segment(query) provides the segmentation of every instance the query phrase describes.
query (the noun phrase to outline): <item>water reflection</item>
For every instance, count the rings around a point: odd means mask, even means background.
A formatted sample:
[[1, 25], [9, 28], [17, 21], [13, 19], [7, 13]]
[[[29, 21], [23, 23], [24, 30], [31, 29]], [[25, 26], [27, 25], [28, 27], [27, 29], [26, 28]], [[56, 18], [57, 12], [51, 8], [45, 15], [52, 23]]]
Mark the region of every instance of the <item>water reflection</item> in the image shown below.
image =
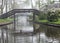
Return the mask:
[[[35, 23], [34, 25], [36, 30], [39, 29], [41, 29], [39, 31], [41, 32], [34, 34], [36, 35], [30, 36], [16, 36], [15, 39], [16, 40], [15, 43], [60, 43], [60, 29], [56, 27], [47, 26], [42, 24], [37, 24]], [[26, 31], [30, 32], [28, 31], [33, 32], [33, 24], [31, 19], [29, 18], [33, 18], [29, 15], [32, 13], [28, 14], [30, 13], [23, 13], [23, 16], [22, 13], [18, 13], [20, 14], [16, 14], [16, 19], [15, 17], [16, 21], [16, 29], [19, 33], [20, 31], [21, 30]], [[14, 43], [14, 36], [12, 36], [9, 32], [8, 39], [8, 43]], [[4, 32], [4, 37], [6, 37], [6, 34]], [[0, 32], [1, 34], [1, 30]], [[1, 35], [0, 34], [0, 36], [1, 36]], [[0, 41], [1, 41], [1, 40], [0, 39]]]
[[21, 36], [17, 36], [16, 39], [16, 43], [32, 43], [32, 37], [30, 36], [23, 36], [25, 37]]
[[[40, 24], [34, 24], [35, 25], [35, 29], [40, 29], [40, 33], [35, 34], [37, 35], [31, 36], [26, 37], [28, 36], [25, 37], [23, 35], [22, 37], [20, 36], [16, 36], [16, 43], [59, 43], [60, 37], [60, 32], [59, 28], [48, 26]], [[16, 31], [17, 29], [20, 33], [20, 30], [26, 31], [30, 31], [31, 32], [32, 31], [33, 33], [33, 23], [30, 21], [32, 19], [28, 18], [32, 16], [28, 16], [31, 14], [27, 13], [18, 13], [20, 14], [15, 14], [17, 15], [16, 18]]]
[[[40, 28], [40, 32], [44, 32], [40, 34], [40, 41], [41, 43], [43, 42], [44, 43], [59, 43], [60, 37], [60, 32], [59, 28], [55, 27], [54, 27], [43, 25], [41, 23]], [[41, 42], [41, 40], [46, 40], [44, 41]]]
[[18, 30], [27, 31], [32, 31], [33, 33], [33, 27], [32, 22], [29, 22], [30, 18], [29, 20], [29, 16], [32, 14], [30, 13], [17, 13], [16, 16], [16, 30], [20, 31]]

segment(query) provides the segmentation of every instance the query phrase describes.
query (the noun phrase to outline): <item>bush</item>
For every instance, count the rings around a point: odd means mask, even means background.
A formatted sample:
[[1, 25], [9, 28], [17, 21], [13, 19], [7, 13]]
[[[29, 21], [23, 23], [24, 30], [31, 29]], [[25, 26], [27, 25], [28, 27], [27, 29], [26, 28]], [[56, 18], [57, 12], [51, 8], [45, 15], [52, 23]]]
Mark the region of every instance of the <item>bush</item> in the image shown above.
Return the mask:
[[58, 15], [54, 12], [48, 12], [47, 20], [50, 22], [54, 22], [58, 21]]

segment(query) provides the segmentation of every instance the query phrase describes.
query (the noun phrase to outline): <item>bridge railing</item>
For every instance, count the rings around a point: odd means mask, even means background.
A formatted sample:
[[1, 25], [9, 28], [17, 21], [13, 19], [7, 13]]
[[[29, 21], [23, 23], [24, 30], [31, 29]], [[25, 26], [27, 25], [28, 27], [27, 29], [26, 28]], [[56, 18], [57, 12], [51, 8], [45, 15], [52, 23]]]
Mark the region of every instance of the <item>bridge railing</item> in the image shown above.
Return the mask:
[[[1, 15], [0, 15], [0, 19], [3, 21], [2, 24], [0, 24], [0, 28], [1, 28], [1, 34], [2, 36], [1, 36], [1, 39], [3, 43], [4, 43], [4, 40], [7, 40], [6, 43], [8, 42], [9, 39], [9, 37], [11, 38], [12, 41], [13, 41], [12, 38], [13, 36], [10, 37], [11, 34], [10, 33], [14, 33], [15, 32], [16, 21], [15, 21], [15, 17], [16, 15], [15, 15], [16, 13], [25, 13], [25, 12], [28, 12], [29, 13], [29, 12], [32, 12], [33, 13], [33, 22], [35, 21], [35, 15], [38, 15], [39, 14], [39, 11], [34, 9], [15, 9]], [[33, 36], [34, 35], [34, 31], [33, 32], [30, 32], [28, 33], [26, 32], [26, 34], [28, 34], [28, 36], [31, 35]], [[4, 31], [6, 32], [6, 37], [4, 36]], [[33, 28], [35, 28], [35, 26], [34, 26], [35, 23], [33, 23]], [[3, 38], [5, 37], [6, 39]], [[33, 30], [35, 30], [33, 29]], [[20, 34], [20, 33], [19, 33]], [[25, 34], [25, 33], [24, 33]], [[13, 39], [14, 39], [14, 38]]]
[[[12, 10], [8, 12], [1, 15], [0, 14], [0, 19], [5, 19], [6, 18], [11, 19], [14, 24], [14, 29], [15, 27], [15, 15], [16, 13], [20, 13], [31, 12], [33, 13], [33, 22], [34, 22], [36, 18], [35, 19], [35, 15], [38, 15], [39, 13], [39, 11], [35, 9], [16, 9]], [[10, 24], [11, 23], [7, 23], [5, 24], [1, 24], [1, 26]], [[34, 26], [33, 25], [33, 27], [34, 27]]]

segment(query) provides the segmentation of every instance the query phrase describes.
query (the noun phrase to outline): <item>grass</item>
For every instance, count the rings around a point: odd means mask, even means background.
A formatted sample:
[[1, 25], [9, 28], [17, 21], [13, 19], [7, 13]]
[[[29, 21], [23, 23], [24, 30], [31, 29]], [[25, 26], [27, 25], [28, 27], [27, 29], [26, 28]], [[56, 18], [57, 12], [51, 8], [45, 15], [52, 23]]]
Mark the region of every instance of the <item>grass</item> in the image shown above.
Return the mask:
[[60, 20], [59, 18], [57, 22], [50, 22], [47, 20], [38, 20], [38, 22], [46, 23], [53, 24], [60, 24]]
[[[37, 22], [47, 23], [52, 24], [60, 24], [60, 17], [57, 22], [48, 22], [48, 20], [37, 20]], [[0, 23], [7, 23], [13, 21], [13, 19], [11, 18], [6, 18], [4, 19], [0, 19]]]
[[4, 19], [0, 19], [0, 23], [5, 23], [10, 22], [14, 19], [10, 18], [6, 18]]
[[59, 18], [57, 22], [50, 22], [48, 23], [55, 24], [60, 24], [60, 20]]
[[45, 20], [39, 20], [39, 22], [44, 22], [45, 23], [49, 21]]

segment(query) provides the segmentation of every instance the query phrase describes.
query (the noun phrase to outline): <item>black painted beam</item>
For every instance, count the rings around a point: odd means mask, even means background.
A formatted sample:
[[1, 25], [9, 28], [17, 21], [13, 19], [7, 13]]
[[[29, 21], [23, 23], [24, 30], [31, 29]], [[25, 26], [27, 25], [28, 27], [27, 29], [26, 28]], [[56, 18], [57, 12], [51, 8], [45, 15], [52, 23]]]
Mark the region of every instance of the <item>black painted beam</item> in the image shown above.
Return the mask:
[[24, 13], [29, 12], [27, 13], [31, 12], [35, 12], [38, 16], [39, 12], [39, 11], [35, 9], [14, 9], [10, 11], [1, 15], [0, 16], [1, 19], [3, 19], [11, 16], [15, 14], [16, 13]]

